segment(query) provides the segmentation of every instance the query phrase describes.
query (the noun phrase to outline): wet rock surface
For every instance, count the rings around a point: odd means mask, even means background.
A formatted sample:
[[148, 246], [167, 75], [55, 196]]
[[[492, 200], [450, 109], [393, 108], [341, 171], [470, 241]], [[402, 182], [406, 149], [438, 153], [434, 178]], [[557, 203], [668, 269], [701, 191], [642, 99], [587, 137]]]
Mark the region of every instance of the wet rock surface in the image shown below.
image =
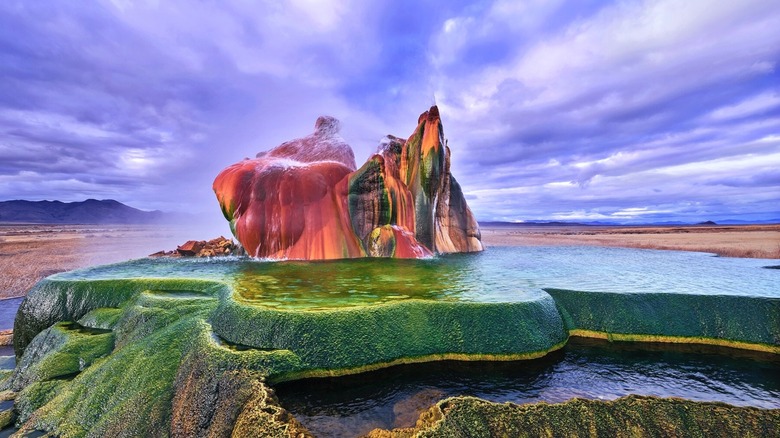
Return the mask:
[[[752, 284], [766, 297], [722, 295], [714, 298], [690, 292], [690, 275], [682, 292], [627, 294], [553, 290], [531, 294], [517, 301], [516, 280], [500, 283], [511, 270], [502, 267], [496, 277], [489, 271], [462, 269], [492, 257], [491, 252], [472, 257], [442, 257], [435, 260], [352, 260], [333, 263], [262, 263], [246, 260], [140, 260], [53, 276], [40, 282], [22, 303], [15, 324], [16, 370], [9, 376], [0, 375], [0, 391], [14, 391], [13, 420], [22, 431], [46, 431], [59, 436], [292, 436], [307, 434], [277, 401], [269, 386], [288, 380], [354, 373], [425, 360], [501, 360], [539, 357], [564, 345], [573, 330], [632, 330], [631, 337], [646, 325], [627, 309], [651, 309], [641, 316], [663, 331], [677, 327], [668, 321], [686, 319], [685, 330], [700, 330], [696, 342], [740, 341], [733, 346], [777, 352], [777, 303], [772, 282]], [[776, 436], [776, 412], [711, 403], [665, 401], [625, 404], [596, 402], [512, 407], [482, 401], [450, 402], [424, 412], [417, 429], [376, 433], [417, 433], [421, 436], [514, 436], [523, 430], [584, 432], [567, 419], [582, 415], [588, 430], [606, 423], [603, 436], [620, 427], [635, 428], [640, 434], [677, 436], [685, 429], [718, 433], [713, 417], [731, 422], [721, 428], [730, 435]], [[236, 292], [241, 278], [251, 287], [280, 295], [282, 280], [296, 280], [296, 272], [316, 273], [317, 281], [301, 287], [305, 298], [320, 283], [335, 287], [325, 293], [329, 302], [350, 284], [364, 285], [363, 278], [378, 279], [390, 266], [399, 274], [403, 267], [421, 269], [425, 275], [402, 275], [398, 280], [406, 292], [415, 284], [425, 291], [444, 285], [458, 286], [458, 276], [472, 276], [463, 285], [490, 285], [485, 302], [474, 301], [474, 286], [462, 290], [473, 300], [419, 299], [372, 301], [351, 307], [283, 308], [247, 302]], [[438, 394], [422, 393], [392, 407], [395, 414], [414, 415]], [[519, 258], [512, 251], [486, 265], [492, 268], [517, 265]], [[691, 342], [690, 332], [672, 331], [670, 341]], [[711, 324], [726, 321], [721, 315], [733, 315], [724, 331], [710, 332]], [[495, 300], [503, 288], [508, 288], [515, 300]], [[773, 274], [756, 266], [750, 277]], [[348, 267], [360, 273], [355, 277], [342, 275]], [[702, 309], [696, 318], [684, 309]], [[582, 262], [582, 252], [577, 250], [573, 262]], [[732, 262], [714, 260], [717, 266], [729, 266]], [[601, 318], [613, 325], [595, 325]], [[677, 318], [662, 317], [680, 311]], [[378, 275], [366, 268], [379, 267]], [[626, 262], [619, 266], [625, 277]], [[389, 286], [382, 293], [396, 293]], [[643, 267], [642, 278], [650, 274]], [[694, 417], [682, 417], [689, 410]]]
[[420, 258], [436, 254], [479, 251], [483, 250], [478, 225], [459, 186], [450, 172], [450, 150], [444, 138], [438, 107], [434, 106], [419, 117], [417, 128], [407, 140], [388, 135], [363, 166], [356, 169], [353, 152], [338, 134], [339, 122], [331, 117], [320, 117], [315, 125], [315, 132], [309, 136], [291, 141], [226, 168], [215, 179], [213, 187], [224, 215], [231, 225], [231, 229], [249, 255], [262, 258], [311, 260], [368, 257]]
[[265, 383], [263, 376], [256, 372], [232, 369], [224, 370], [210, 364], [206, 357], [192, 353], [181, 366], [174, 385], [175, 391], [171, 424], [171, 436], [176, 437], [227, 436], [242, 437], [265, 436], [307, 437], [311, 436], [297, 420], [280, 406], [273, 392]]
[[780, 409], [767, 410], [732, 406], [720, 403], [696, 402], [678, 399], [637, 396], [632, 395], [612, 401], [574, 399], [564, 403], [554, 404], [540, 403], [521, 405], [509, 403], [498, 404], [470, 397], [456, 397], [441, 401], [420, 416], [414, 428], [372, 431], [367, 436], [373, 438], [448, 437], [551, 436], [584, 437], [602, 436], [623, 437], [648, 436], [697, 436], [720, 437], [751, 436], [777, 436], [780, 432]]

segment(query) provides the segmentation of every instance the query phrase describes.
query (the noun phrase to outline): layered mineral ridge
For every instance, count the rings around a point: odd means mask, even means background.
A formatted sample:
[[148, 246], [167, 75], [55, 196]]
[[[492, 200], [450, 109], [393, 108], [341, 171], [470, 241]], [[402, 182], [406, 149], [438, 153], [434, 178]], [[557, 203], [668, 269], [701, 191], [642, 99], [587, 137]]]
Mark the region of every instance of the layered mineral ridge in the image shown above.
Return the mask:
[[483, 250], [478, 225], [466, 202], [460, 187], [450, 172], [450, 151], [445, 141], [438, 108], [434, 106], [420, 116], [415, 132], [405, 141], [393, 136], [384, 137], [377, 151], [361, 168], [357, 169], [353, 152], [338, 134], [339, 122], [331, 117], [318, 117], [314, 134], [287, 142], [269, 151], [259, 153], [255, 159], [246, 159], [223, 170], [214, 181], [213, 187], [223, 212], [235, 236], [250, 255], [263, 258], [286, 259], [331, 259], [369, 257], [419, 258], [434, 254], [479, 251]]
[[[14, 325], [15, 359], [0, 352], [0, 437], [11, 423], [20, 429], [17, 436], [38, 433], [61, 437], [290, 437], [311, 436], [275, 396], [272, 388], [282, 381], [360, 373], [400, 364], [449, 360], [499, 361], [538, 358], [563, 347], [571, 336], [604, 338], [617, 341], [713, 344], [780, 355], [780, 301], [776, 291], [775, 270], [761, 268], [762, 262], [694, 254], [593, 247], [569, 249], [569, 260], [580, 260], [581, 266], [567, 270], [567, 250], [556, 249], [551, 259], [542, 259], [549, 249], [497, 248], [475, 257], [441, 257], [430, 260], [348, 260], [319, 263], [292, 262], [264, 263], [246, 259], [148, 258], [57, 274], [40, 281], [21, 304]], [[374, 437], [635, 436], [780, 437], [780, 410], [671, 399], [630, 396], [616, 401], [574, 400], [560, 404], [514, 405], [461, 397], [440, 401], [419, 417], [415, 428], [373, 432]], [[771, 397], [776, 368], [746, 360], [745, 368], [761, 368], [767, 377], [766, 393]], [[611, 273], [653, 279], [637, 292]], [[682, 371], [670, 370], [672, 375], [688, 374], [708, 385], [695, 360]], [[542, 380], [566, 377], [553, 357]], [[651, 347], [640, 356], [664, 362], [663, 355]], [[611, 371], [605, 378], [632, 388], [625, 378]], [[535, 288], [545, 284], [570, 285], [576, 289]], [[627, 292], [601, 291], [616, 283]], [[464, 385], [479, 389], [481, 376]], [[539, 365], [517, 363], [518, 368], [536, 369]], [[702, 282], [702, 278], [720, 276], [723, 281]], [[675, 271], [670, 267], [688, 262], [686, 269]]]

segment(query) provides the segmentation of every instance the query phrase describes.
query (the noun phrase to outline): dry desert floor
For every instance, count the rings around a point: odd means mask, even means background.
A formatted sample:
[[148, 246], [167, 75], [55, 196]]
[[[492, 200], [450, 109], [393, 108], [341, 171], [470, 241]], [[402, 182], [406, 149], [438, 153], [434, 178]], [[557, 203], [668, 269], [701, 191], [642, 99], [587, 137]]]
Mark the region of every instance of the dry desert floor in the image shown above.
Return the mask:
[[170, 250], [187, 240], [187, 231], [177, 227], [145, 225], [44, 225], [0, 224], [0, 299], [22, 296], [39, 280], [55, 273], [101, 264], [113, 263], [134, 258], [143, 257], [159, 250]]
[[[171, 250], [188, 239], [202, 240], [217, 237], [195, 231], [172, 227], [151, 226], [57, 225], [0, 225], [0, 299], [22, 296], [39, 280], [54, 273], [100, 264], [111, 263], [144, 256], [160, 250]], [[698, 251], [714, 253], [724, 256], [764, 258], [780, 258], [780, 225], [633, 227], [526, 225], [482, 226], [482, 238], [487, 247], [507, 245], [523, 246], [536, 245], [590, 245]]]
[[708, 252], [727, 257], [767, 258], [776, 259], [780, 258], [780, 224], [768, 225], [746, 225], [730, 226], [722, 225], [660, 226], [591, 226], [525, 225], [497, 225], [481, 227], [482, 239], [486, 246], [586, 245]]

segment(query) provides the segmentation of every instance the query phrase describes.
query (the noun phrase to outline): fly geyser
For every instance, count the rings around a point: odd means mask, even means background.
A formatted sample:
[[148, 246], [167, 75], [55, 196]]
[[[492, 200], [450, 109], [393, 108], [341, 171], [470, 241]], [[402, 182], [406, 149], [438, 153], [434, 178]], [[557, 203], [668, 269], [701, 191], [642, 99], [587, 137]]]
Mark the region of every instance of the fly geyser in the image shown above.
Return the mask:
[[227, 167], [215, 179], [213, 189], [235, 236], [249, 254], [256, 257], [280, 259], [332, 259], [366, 257], [420, 258], [434, 254], [482, 251], [478, 225], [457, 182], [450, 172], [450, 151], [445, 141], [438, 108], [434, 106], [419, 116], [417, 128], [407, 141], [390, 135], [383, 139], [376, 153], [357, 170], [353, 152], [338, 134], [339, 121], [331, 117], [318, 117], [314, 134], [287, 142], [271, 150]]

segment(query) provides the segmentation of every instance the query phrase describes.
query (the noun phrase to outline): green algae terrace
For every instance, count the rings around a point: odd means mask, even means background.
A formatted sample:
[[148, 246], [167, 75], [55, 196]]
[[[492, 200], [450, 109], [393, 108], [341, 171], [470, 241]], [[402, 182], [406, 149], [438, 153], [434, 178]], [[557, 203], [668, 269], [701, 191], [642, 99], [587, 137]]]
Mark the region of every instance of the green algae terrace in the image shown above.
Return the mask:
[[[713, 257], [708, 254], [592, 247], [538, 248], [494, 248], [480, 254], [466, 254], [420, 260], [363, 259], [328, 262], [265, 262], [242, 259], [185, 260], [181, 259], [144, 259], [59, 274], [40, 282], [21, 305], [15, 324], [15, 347], [21, 363], [1, 387], [15, 392], [20, 423], [30, 422], [26, 427], [57, 431], [64, 436], [103, 435], [126, 429], [141, 435], [165, 435], [169, 429], [219, 409], [217, 395], [204, 401], [195, 396], [210, 393], [221, 378], [247, 379], [243, 372], [272, 383], [308, 377], [356, 373], [398, 364], [446, 359], [473, 360], [511, 360], [538, 357], [564, 346], [570, 333], [642, 341], [710, 343], [780, 353], [780, 270], [764, 269], [772, 261]], [[248, 416], [276, 409], [265, 397]], [[234, 403], [252, 403], [239, 397]]]
[[[318, 358], [303, 368], [346, 373], [403, 361], [434, 359], [513, 359], [534, 357], [561, 346], [569, 333], [613, 339], [710, 343], [775, 352], [780, 341], [780, 279], [777, 270], [765, 269], [770, 260], [724, 258], [702, 253], [587, 247], [503, 247], [476, 254], [461, 254], [418, 260], [366, 259], [320, 262], [285, 261], [273, 262], [244, 259], [142, 259], [53, 275], [41, 287], [66, 290], [74, 286], [98, 288], [90, 294], [95, 304], [67, 298], [78, 305], [59, 316], [75, 320], [104, 300], [115, 302], [111, 308], [143, 289], [159, 295], [173, 282], [169, 297], [210, 296], [198, 291], [210, 284], [218, 286], [219, 305], [207, 320], [225, 342], [264, 349], [289, 350], [306, 357], [319, 350]], [[35, 299], [41, 294], [35, 291], [22, 307], [21, 322], [28, 311], [37, 314], [48, 305]], [[111, 297], [110, 289], [98, 285], [125, 281], [132, 283], [124, 298]], [[381, 353], [346, 354], [340, 361], [336, 352], [363, 348]], [[386, 349], [395, 336], [403, 336], [409, 345]], [[16, 331], [19, 343], [30, 342], [22, 324]], [[41, 329], [58, 320], [50, 315], [37, 324]], [[431, 338], [415, 347], [411, 341], [422, 334]]]
[[[713, 257], [703, 253], [588, 247], [516, 248], [506, 247], [475, 254], [463, 254], [419, 260], [363, 259], [323, 262], [268, 262], [246, 259], [143, 259], [64, 273], [48, 277], [23, 305], [17, 323], [17, 346], [32, 340], [25, 332], [25, 321], [51, 306], [51, 297], [39, 289], [59, 289], [58, 296], [76, 286], [94, 285], [98, 289], [89, 294], [93, 303], [66, 298], [63, 317], [75, 320], [91, 309], [112, 301], [114, 308], [144, 287], [144, 282], [174, 282], [180, 299], [197, 292], [207, 284], [222, 285], [220, 305], [208, 320], [215, 325], [234, 325], [233, 317], [245, 322], [220, 335], [230, 342], [261, 348], [287, 349], [291, 346], [267, 338], [293, 321], [306, 321], [301, 328], [316, 320], [334, 329], [369, 312], [378, 319], [365, 330], [384, 329], [383, 324], [399, 326], [393, 319], [424, 308], [419, 318], [438, 319], [437, 311], [454, 312], [452, 324], [464, 323], [468, 332], [480, 323], [467, 313], [487, 311], [497, 333], [472, 334], [484, 345], [505, 332], [508, 344], [481, 353], [491, 355], [519, 355], [546, 351], [565, 341], [564, 329], [582, 332], [590, 331], [620, 334], [710, 338], [775, 346], [780, 340], [776, 308], [780, 300], [779, 271], [767, 268], [768, 260]], [[452, 351], [415, 351], [416, 356], [451, 353], [480, 354], [477, 348], [462, 339], [454, 339]], [[532, 339], [520, 351], [516, 333], [508, 332], [507, 321], [520, 325]], [[112, 284], [118, 281], [134, 285], [121, 294], [112, 293], [112, 286], [99, 291], [101, 283]], [[37, 324], [41, 329], [58, 320], [50, 314]], [[147, 289], [165, 292], [166, 286], [150, 284]], [[274, 332], [259, 333], [273, 320]], [[286, 332], [285, 341], [304, 333]], [[346, 362], [338, 364], [345, 367], [366, 365]], [[399, 359], [388, 356], [377, 359], [381, 362]], [[446, 321], [438, 321], [446, 325], [436, 330], [451, 330]], [[251, 343], [262, 337], [263, 346]], [[410, 330], [424, 329], [408, 323]], [[339, 316], [314, 315], [319, 312]], [[386, 309], [401, 307], [394, 313]]]
[[505, 360], [537, 357], [562, 346], [569, 334], [631, 340], [709, 343], [776, 352], [780, 343], [780, 294], [777, 270], [764, 269], [767, 260], [723, 258], [700, 253], [588, 247], [518, 248], [495, 248], [480, 254], [463, 254], [419, 260], [365, 259], [322, 262], [267, 262], [245, 259], [143, 259], [54, 275], [40, 284], [21, 307], [15, 330], [17, 353], [41, 330], [60, 320], [76, 320], [97, 307], [121, 307], [140, 292], [180, 300], [197, 296], [215, 301], [206, 321], [212, 325], [216, 341], [259, 349], [292, 352], [302, 363], [273, 377], [282, 380], [306, 376], [353, 373], [400, 363], [440, 359]]
[[596, 292], [633, 293], [665, 293], [711, 295], [733, 295], [772, 298], [780, 298], [780, 274], [774, 269], [763, 269], [772, 264], [773, 260], [716, 257], [706, 253], [589, 247], [496, 247], [482, 253], [452, 255], [420, 260], [366, 259], [320, 262], [267, 262], [243, 259], [144, 259], [68, 272], [49, 277], [54, 280], [89, 280], [139, 278], [189, 278], [224, 282], [237, 290], [236, 298], [246, 303], [280, 308], [309, 310], [377, 304], [409, 299], [497, 303], [534, 300], [544, 295], [543, 289], [548, 288]]

